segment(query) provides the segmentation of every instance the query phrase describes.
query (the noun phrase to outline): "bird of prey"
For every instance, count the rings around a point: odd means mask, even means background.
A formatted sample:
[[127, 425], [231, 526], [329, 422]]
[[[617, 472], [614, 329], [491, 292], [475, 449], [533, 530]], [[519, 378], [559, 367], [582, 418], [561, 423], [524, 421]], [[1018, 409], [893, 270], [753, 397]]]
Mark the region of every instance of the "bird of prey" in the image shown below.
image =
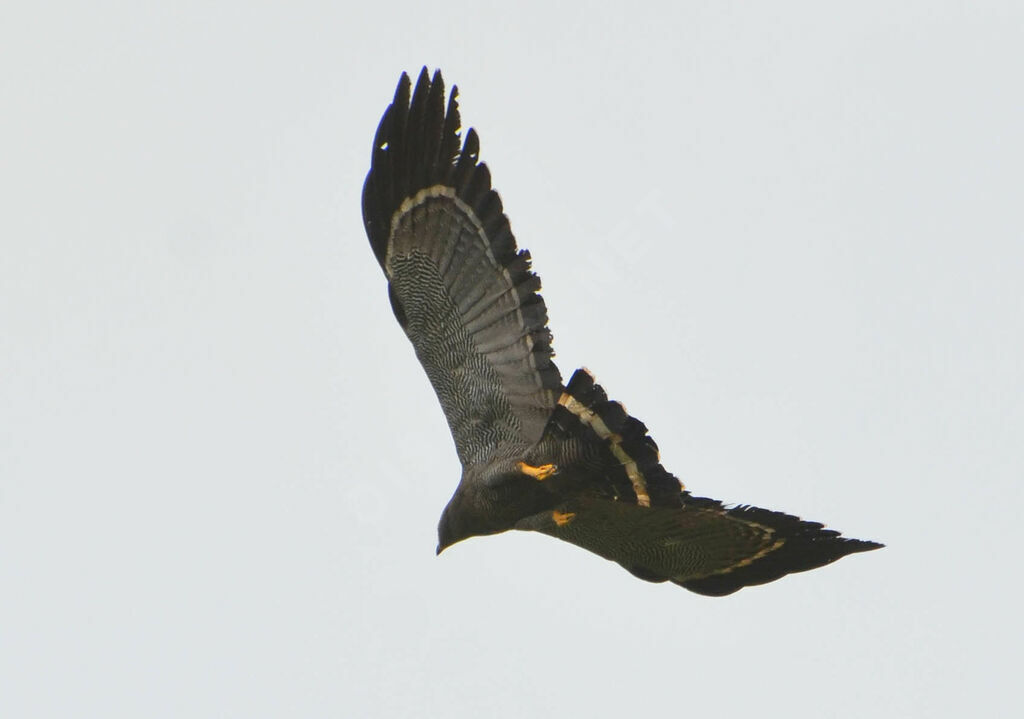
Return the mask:
[[438, 552], [463, 539], [515, 529], [540, 532], [581, 547], [619, 564], [639, 578], [653, 582], [670, 581], [698, 594], [720, 596], [833, 562], [846, 555], [882, 547], [878, 543], [841, 537], [838, 532], [784, 513], [694, 496], [660, 464], [658, 449], [644, 424], [608, 398], [587, 370], [579, 368], [565, 385], [555, 365], [546, 309], [528, 251], [518, 249], [487, 166], [479, 161], [479, 135], [470, 128], [462, 141], [455, 86], [446, 100], [440, 71], [431, 77], [424, 67], [414, 88], [404, 72], [377, 130], [362, 199], [364, 223], [371, 247], [387, 278], [390, 304], [437, 394], [463, 467], [460, 482], [440, 518]]

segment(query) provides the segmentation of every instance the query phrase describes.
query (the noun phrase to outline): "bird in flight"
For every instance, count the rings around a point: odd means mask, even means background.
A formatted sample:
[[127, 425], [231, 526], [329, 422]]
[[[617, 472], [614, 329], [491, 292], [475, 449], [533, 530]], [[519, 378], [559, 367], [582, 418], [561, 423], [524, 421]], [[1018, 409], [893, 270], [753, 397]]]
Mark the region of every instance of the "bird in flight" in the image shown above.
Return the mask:
[[376, 133], [362, 200], [364, 224], [373, 251], [386, 276], [392, 311], [412, 344], [441, 404], [462, 466], [462, 477], [439, 522], [437, 553], [463, 539], [516, 529], [543, 533], [581, 547], [617, 563], [636, 576], [651, 582], [669, 581], [703, 595], [719, 596], [831, 563], [845, 555], [880, 548], [879, 543], [842, 537], [838, 532], [785, 513], [694, 496], [661, 465], [658, 450], [645, 425], [608, 397], [586, 369], [577, 369], [565, 385], [555, 364], [545, 305], [528, 251], [518, 249], [487, 166], [479, 161], [479, 137], [471, 128], [462, 140], [455, 86], [446, 98], [440, 70], [431, 77], [424, 67], [414, 87], [404, 72]]

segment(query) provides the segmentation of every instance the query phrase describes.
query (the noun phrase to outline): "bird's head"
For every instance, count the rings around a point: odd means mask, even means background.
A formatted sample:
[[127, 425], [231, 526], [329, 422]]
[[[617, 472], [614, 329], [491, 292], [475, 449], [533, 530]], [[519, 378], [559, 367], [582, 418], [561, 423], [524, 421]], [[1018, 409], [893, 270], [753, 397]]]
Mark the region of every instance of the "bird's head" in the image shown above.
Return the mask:
[[493, 512], [488, 511], [489, 505], [486, 497], [482, 497], [478, 487], [461, 485], [442, 513], [438, 527], [438, 540], [437, 555], [453, 544], [471, 537], [493, 534], [510, 529], [510, 525], [500, 519]]
[[473, 514], [469, 505], [461, 492], [457, 491], [443, 511], [438, 526], [438, 544], [436, 552], [438, 555], [446, 548], [460, 541], [481, 533], [476, 530]]
[[508, 489], [503, 482], [493, 483], [485, 479], [483, 474], [479, 474], [467, 472], [443, 512], [439, 521], [437, 554], [453, 544], [471, 537], [489, 535], [505, 531], [512, 528], [515, 520], [506, 516], [509, 505], [508, 498]]
[[457, 516], [457, 512], [452, 510], [452, 504], [450, 503], [445, 508], [441, 516], [438, 526], [438, 543], [435, 554], [439, 555], [445, 549], [455, 543], [470, 536], [462, 530]]
[[438, 528], [438, 554], [449, 546], [469, 537], [495, 534], [512, 529], [519, 520], [534, 513], [551, 504], [552, 496], [547, 490], [545, 483], [535, 477], [537, 468], [530, 467], [531, 472], [524, 471], [522, 461], [506, 460], [466, 470], [455, 493], [442, 513]]

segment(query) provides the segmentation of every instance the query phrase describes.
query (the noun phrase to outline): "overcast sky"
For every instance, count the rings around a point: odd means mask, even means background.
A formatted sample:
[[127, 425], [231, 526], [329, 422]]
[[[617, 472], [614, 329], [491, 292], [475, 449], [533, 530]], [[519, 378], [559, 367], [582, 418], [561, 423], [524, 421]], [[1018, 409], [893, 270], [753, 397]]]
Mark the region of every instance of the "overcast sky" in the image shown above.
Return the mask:
[[[1019, 2], [699, 3], [231, 3], [6, 3], [0, 15], [0, 714], [4, 717], [549, 717], [698, 716], [948, 717], [1008, 715], [1019, 700], [1024, 390], [1024, 91], [1024, 13]], [[652, 431], [665, 465], [698, 494], [788, 511], [888, 547], [719, 600], [640, 581], [595, 555], [539, 535], [513, 533], [465, 542], [435, 558], [436, 522], [460, 475], [442, 411], [387, 303], [385, 281], [363, 234], [359, 200], [374, 131], [401, 72], [428, 64], [460, 87], [464, 125], [475, 126], [518, 241], [535, 256], [564, 377], [583, 364]]]

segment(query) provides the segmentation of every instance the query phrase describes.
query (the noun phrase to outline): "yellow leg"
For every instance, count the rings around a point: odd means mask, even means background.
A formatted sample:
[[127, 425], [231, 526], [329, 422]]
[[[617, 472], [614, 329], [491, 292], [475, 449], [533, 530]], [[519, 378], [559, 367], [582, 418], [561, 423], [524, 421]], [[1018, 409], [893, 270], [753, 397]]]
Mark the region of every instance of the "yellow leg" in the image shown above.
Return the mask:
[[576, 514], [572, 512], [561, 512], [555, 509], [552, 513], [552, 519], [559, 527], [564, 526], [574, 519]]
[[553, 464], [546, 464], [538, 466], [533, 466], [529, 465], [524, 462], [518, 462], [517, 467], [523, 473], [539, 481], [542, 481], [557, 473], [557, 467]]

